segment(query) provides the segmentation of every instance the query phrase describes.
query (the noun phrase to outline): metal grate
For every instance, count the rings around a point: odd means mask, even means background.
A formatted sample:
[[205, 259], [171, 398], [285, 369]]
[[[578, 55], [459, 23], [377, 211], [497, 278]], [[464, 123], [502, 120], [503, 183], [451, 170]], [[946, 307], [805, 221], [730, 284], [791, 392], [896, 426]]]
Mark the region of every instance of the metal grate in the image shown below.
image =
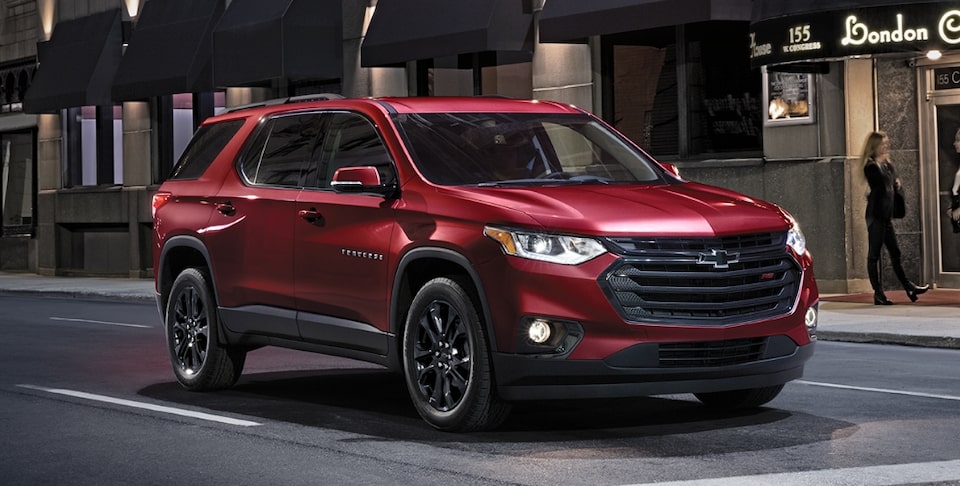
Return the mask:
[[609, 240], [625, 256], [606, 272], [601, 282], [612, 302], [628, 320], [700, 324], [727, 324], [768, 318], [789, 313], [799, 291], [801, 271], [786, 249], [786, 233], [766, 233], [716, 238], [621, 238]]
[[666, 368], [691, 368], [725, 366], [752, 362], [760, 360], [763, 354], [766, 341], [765, 337], [745, 339], [708, 342], [676, 343], [665, 343], [659, 345], [659, 366]]

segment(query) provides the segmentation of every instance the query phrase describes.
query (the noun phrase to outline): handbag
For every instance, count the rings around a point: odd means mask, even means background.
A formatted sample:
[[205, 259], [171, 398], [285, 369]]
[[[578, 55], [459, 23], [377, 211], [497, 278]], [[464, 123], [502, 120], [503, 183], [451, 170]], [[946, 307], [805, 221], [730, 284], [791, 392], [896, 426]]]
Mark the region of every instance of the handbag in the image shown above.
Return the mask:
[[904, 197], [901, 190], [895, 190], [894, 199], [894, 203], [892, 217], [895, 219], [900, 219], [904, 218], [906, 213], [905, 208], [905, 202]]

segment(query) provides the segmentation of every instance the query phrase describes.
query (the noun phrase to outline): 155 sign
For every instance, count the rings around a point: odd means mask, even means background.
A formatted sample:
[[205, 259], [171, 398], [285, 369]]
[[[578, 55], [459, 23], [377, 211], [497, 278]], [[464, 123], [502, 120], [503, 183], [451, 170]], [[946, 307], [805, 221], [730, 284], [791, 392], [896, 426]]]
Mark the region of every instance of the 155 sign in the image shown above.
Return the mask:
[[789, 31], [790, 43], [792, 44], [804, 42], [808, 42], [811, 38], [810, 25], [806, 24], [807, 25], [803, 25], [790, 28]]
[[960, 88], [960, 67], [947, 67], [943, 68], [938, 68], [934, 70], [934, 90], [953, 89]]

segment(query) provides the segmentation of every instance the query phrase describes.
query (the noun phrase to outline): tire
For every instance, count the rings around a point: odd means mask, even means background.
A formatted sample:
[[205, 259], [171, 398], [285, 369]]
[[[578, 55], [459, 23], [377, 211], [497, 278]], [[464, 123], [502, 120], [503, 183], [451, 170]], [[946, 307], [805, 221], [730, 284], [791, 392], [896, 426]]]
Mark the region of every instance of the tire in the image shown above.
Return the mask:
[[205, 391], [229, 388], [240, 378], [247, 351], [223, 346], [219, 338], [219, 321], [216, 303], [205, 273], [195, 268], [187, 268], [180, 273], [174, 282], [166, 308], [165, 329], [168, 350], [174, 372], [179, 383], [190, 391]]
[[778, 396], [785, 385], [780, 385], [751, 389], [727, 391], [722, 392], [700, 393], [695, 394], [696, 398], [708, 407], [727, 410], [757, 408], [769, 402]]
[[487, 342], [476, 304], [467, 292], [464, 284], [454, 279], [442, 277], [427, 282], [417, 293], [412, 302], [403, 334], [402, 356], [405, 379], [413, 403], [420, 416], [429, 424], [439, 430], [461, 432], [488, 430], [498, 426], [507, 418], [511, 406], [496, 395]]

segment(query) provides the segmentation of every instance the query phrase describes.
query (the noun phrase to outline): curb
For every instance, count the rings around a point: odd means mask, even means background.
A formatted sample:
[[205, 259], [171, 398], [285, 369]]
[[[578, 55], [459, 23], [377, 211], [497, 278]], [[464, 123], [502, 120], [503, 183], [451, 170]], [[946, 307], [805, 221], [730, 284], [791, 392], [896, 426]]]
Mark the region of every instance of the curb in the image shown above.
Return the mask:
[[960, 339], [953, 337], [928, 336], [905, 335], [885, 333], [874, 333], [831, 331], [818, 330], [817, 334], [820, 341], [829, 341], [876, 344], [889, 344], [932, 348], [951, 349], [960, 349]]
[[138, 294], [108, 293], [101, 293], [81, 290], [77, 291], [61, 290], [21, 289], [0, 289], [0, 295], [23, 295], [47, 297], [72, 298], [81, 299], [89, 299], [93, 298], [101, 300], [109, 300], [129, 302], [151, 303], [155, 303], [155, 297]]

